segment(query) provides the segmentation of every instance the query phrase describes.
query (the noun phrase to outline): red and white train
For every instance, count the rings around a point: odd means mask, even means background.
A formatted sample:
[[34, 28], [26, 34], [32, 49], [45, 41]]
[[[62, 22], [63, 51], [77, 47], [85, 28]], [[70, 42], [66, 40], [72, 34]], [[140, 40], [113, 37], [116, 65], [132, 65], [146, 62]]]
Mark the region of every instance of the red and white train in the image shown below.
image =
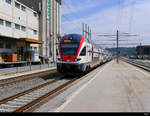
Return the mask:
[[59, 39], [59, 41], [57, 51], [57, 68], [58, 72], [63, 73], [73, 73], [71, 72], [79, 73], [84, 72], [106, 62], [111, 60], [112, 58], [112, 54], [107, 51], [98, 47], [91, 41], [85, 38], [81, 35], [77, 34], [68, 34]]

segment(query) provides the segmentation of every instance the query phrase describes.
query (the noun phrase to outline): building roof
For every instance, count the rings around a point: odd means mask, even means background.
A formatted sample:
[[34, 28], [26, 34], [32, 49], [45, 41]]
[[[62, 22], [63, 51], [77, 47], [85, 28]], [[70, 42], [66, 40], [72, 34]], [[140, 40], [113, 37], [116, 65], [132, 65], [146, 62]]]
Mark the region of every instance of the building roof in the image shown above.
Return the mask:
[[[23, 4], [36, 11], [38, 11], [38, 6], [39, 2], [43, 1], [41, 0], [17, 0], [17, 1], [22, 3]], [[61, 6], [61, 1], [63, 0], [56, 0]]]
[[20, 38], [20, 40], [30, 43], [41, 44], [45, 43], [44, 42], [39, 40], [36, 40], [28, 38]]
[[36, 11], [38, 11], [38, 3], [42, 0], [16, 0], [19, 2], [23, 4], [32, 9]]

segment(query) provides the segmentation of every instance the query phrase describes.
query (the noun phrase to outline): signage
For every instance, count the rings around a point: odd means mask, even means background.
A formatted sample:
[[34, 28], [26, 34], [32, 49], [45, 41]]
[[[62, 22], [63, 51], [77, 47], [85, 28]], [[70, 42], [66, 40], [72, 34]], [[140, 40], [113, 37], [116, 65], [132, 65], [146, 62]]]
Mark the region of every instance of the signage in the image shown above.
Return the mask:
[[64, 40], [64, 42], [71, 42], [71, 40]]
[[49, 23], [50, 19], [50, 0], [47, 0], [47, 20]]

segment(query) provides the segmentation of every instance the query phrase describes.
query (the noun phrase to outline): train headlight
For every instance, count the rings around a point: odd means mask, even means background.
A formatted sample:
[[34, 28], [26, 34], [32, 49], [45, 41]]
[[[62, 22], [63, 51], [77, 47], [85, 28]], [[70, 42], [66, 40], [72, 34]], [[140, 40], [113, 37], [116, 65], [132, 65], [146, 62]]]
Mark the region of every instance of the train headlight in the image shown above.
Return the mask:
[[61, 58], [57, 58], [58, 61], [61, 61]]
[[81, 59], [82, 58], [78, 58], [74, 61], [80, 61]]

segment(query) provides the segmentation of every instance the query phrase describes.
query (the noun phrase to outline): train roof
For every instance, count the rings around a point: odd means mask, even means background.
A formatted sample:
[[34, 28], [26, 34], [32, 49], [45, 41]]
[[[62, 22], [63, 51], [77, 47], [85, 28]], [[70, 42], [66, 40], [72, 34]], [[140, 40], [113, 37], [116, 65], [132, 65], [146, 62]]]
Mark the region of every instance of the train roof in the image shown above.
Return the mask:
[[[69, 39], [71, 35], [72, 38], [76, 38], [78, 40], [82, 39], [80, 38], [83, 37], [81, 34], [71, 33], [73, 34], [68, 34], [63, 36], [64, 39]], [[96, 48], [101, 49], [104, 51], [106, 50], [96, 44], [93, 42], [95, 41], [89, 40], [85, 37], [84, 37], [86, 42], [90, 43], [96, 47]]]
[[68, 34], [66, 35], [65, 35], [61, 38], [69, 39], [70, 37], [78, 39], [81, 39], [82, 35], [78, 34]]

